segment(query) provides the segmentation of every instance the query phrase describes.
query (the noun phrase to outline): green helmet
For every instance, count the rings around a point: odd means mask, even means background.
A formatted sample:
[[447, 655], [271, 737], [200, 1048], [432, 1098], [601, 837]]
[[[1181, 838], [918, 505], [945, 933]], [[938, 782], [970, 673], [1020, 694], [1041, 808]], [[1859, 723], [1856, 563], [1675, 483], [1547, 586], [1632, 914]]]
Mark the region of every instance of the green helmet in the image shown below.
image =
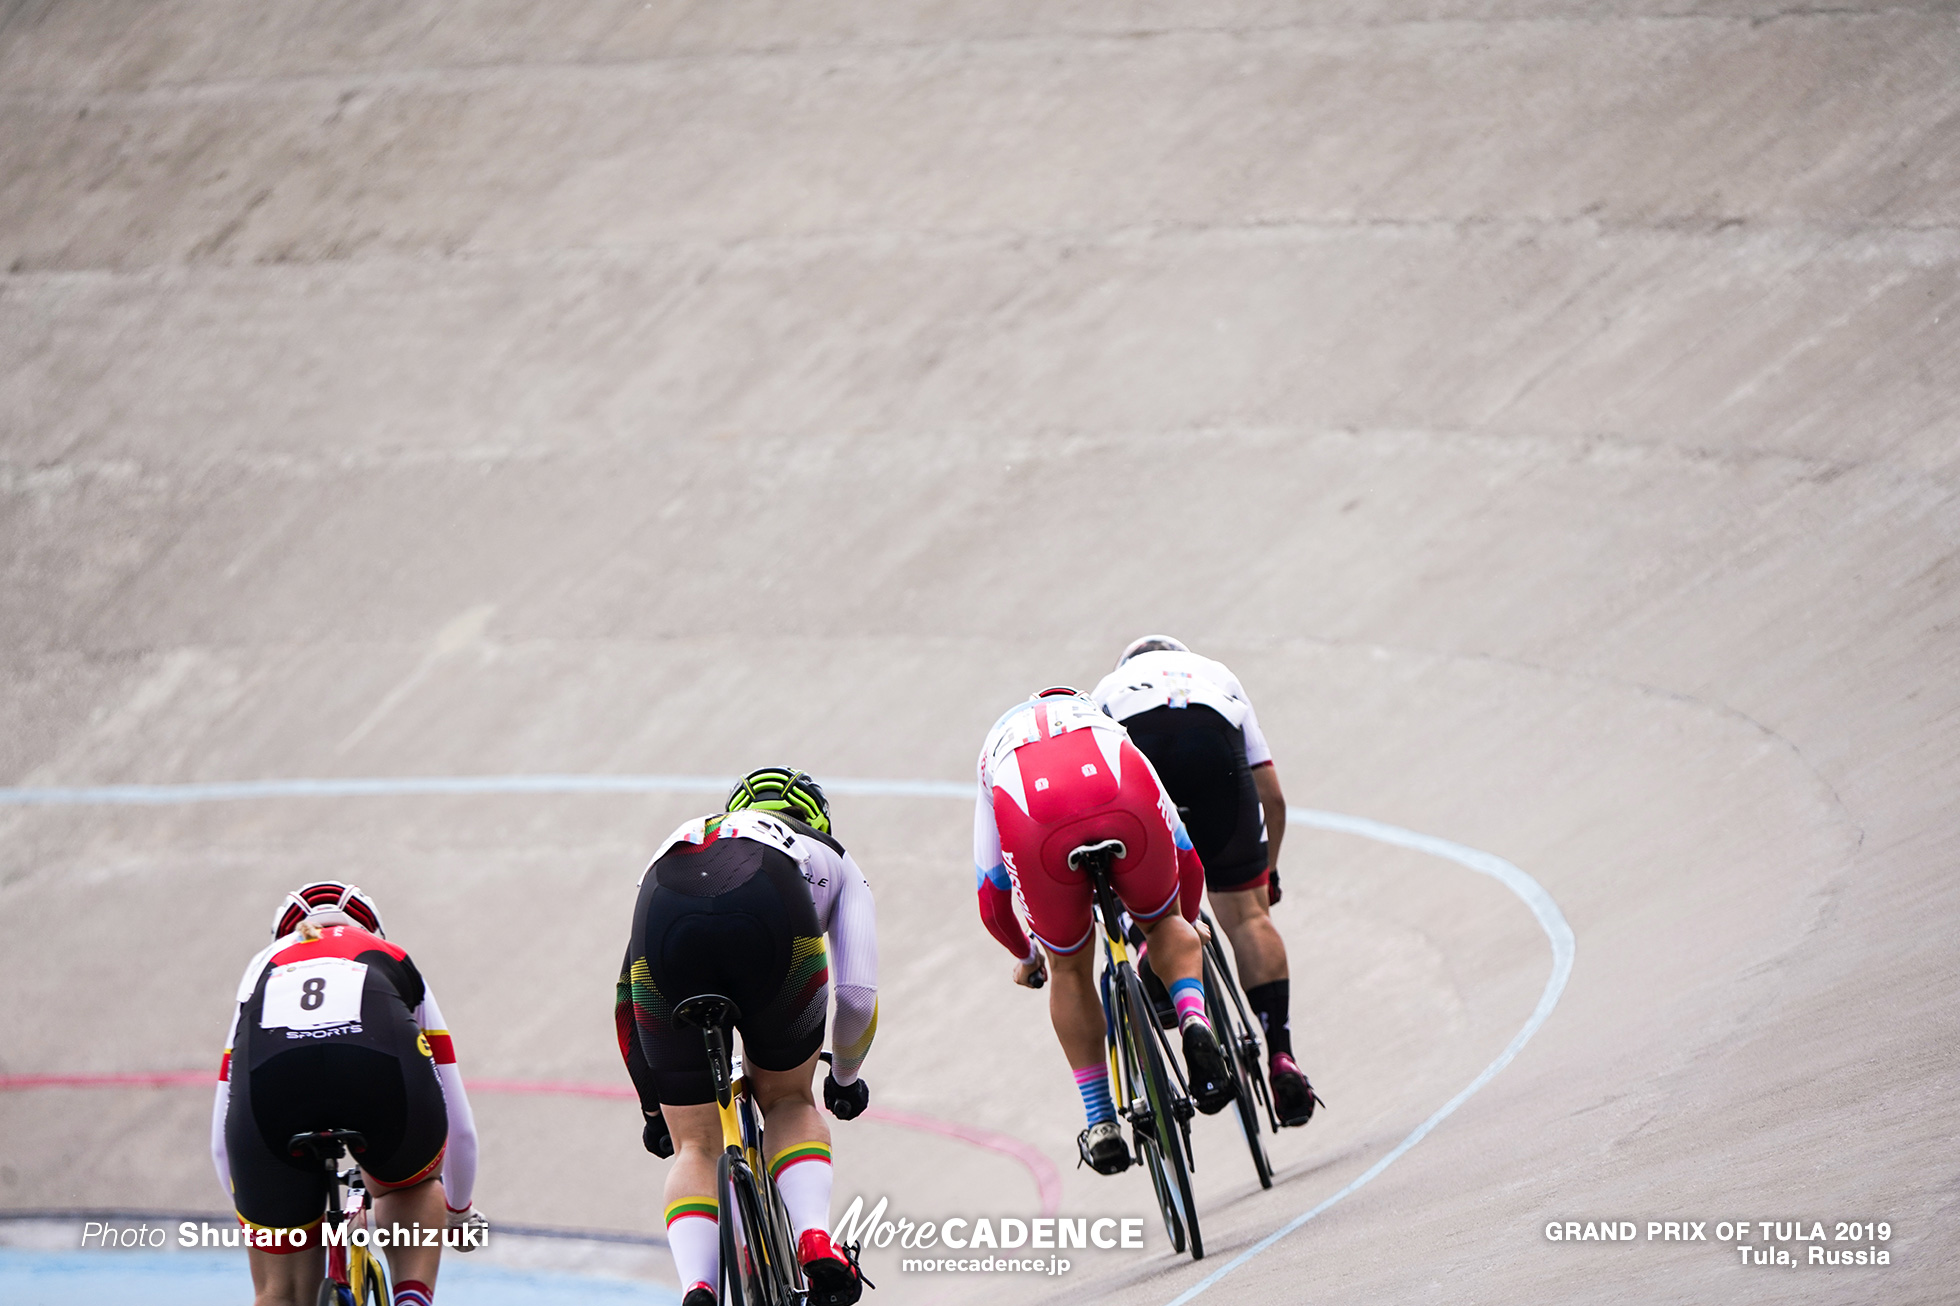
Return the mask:
[[822, 833], [830, 833], [829, 805], [822, 788], [807, 774], [793, 768], [767, 767], [750, 772], [730, 790], [724, 806], [727, 811], [747, 809], [783, 811]]

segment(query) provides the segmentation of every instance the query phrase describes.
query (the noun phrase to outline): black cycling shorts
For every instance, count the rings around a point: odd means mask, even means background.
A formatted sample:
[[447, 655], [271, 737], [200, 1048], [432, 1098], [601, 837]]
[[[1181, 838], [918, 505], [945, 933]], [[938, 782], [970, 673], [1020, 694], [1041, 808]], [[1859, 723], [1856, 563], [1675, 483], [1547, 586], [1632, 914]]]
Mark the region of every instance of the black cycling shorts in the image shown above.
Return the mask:
[[702, 846], [680, 843], [659, 859], [644, 877], [636, 906], [628, 967], [635, 1029], [661, 1104], [698, 1105], [715, 1099], [702, 1032], [672, 1021], [673, 1008], [690, 997], [717, 993], [736, 1002], [745, 1062], [766, 1070], [789, 1071], [809, 1060], [823, 1044], [829, 992], [827, 951], [809, 890], [793, 858], [750, 838], [721, 838]]
[[1183, 708], [1163, 706], [1131, 716], [1122, 722], [1136, 746], [1151, 762], [1183, 818], [1193, 844], [1205, 866], [1207, 888], [1221, 892], [1256, 888], [1265, 883], [1268, 867], [1263, 815], [1246, 755], [1243, 732], [1210, 707], [1195, 705]]
[[381, 1191], [407, 1186], [433, 1175], [442, 1160], [448, 1132], [446, 1106], [434, 1065], [411, 1015], [393, 998], [370, 990], [364, 1001], [363, 1036], [357, 1040], [327, 1040], [279, 1050], [252, 1067], [251, 1038], [266, 1032], [242, 1029], [234, 1054], [225, 1133], [235, 1209], [246, 1222], [265, 1228], [298, 1229], [321, 1219], [327, 1201], [320, 1161], [291, 1157], [286, 1144], [294, 1134], [329, 1129], [357, 1130], [365, 1136], [367, 1149], [355, 1158]]

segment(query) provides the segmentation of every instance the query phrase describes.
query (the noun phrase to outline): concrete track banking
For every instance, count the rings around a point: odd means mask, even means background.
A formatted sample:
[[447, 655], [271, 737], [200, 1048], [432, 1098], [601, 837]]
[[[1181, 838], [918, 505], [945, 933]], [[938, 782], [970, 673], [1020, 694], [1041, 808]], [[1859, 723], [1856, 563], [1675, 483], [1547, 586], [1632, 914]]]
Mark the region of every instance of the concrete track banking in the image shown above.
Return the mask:
[[[318, 777], [244, 802], [0, 805], [0, 1074], [209, 1073], [235, 979], [280, 891], [311, 874], [357, 878], [437, 984], [468, 1073], [487, 1079], [617, 1085], [609, 996], [634, 877], [653, 842], [712, 798], [693, 792], [359, 792], [362, 777], [723, 775], [783, 759], [828, 776], [966, 776], [988, 721], [1034, 685], [1095, 679], [1136, 633], [1164, 628], [1233, 665], [1256, 700], [1292, 802], [1439, 835], [1528, 870], [1568, 920], [1579, 963], [1528, 1048], [1368, 1185], [1260, 1252], [1203, 1300], [1899, 1302], [1942, 1301], [1960, 1268], [1956, 962], [1960, 688], [1960, 33], [1947, 0], [1795, 10], [1766, 0], [1115, 0], [1098, 4], [445, 0], [402, 4], [0, 1], [0, 782], [20, 792]], [[1013, 1287], [1030, 1300], [1170, 1301], [1369, 1171], [1503, 1054], [1546, 995], [1545, 933], [1502, 882], [1411, 847], [1302, 823], [1285, 853], [1297, 1044], [1335, 1110], [1274, 1142], [1280, 1184], [1260, 1193], [1216, 1120], [1199, 1138], [1211, 1260], [1193, 1267], [1155, 1243]], [[925, 790], [839, 793], [838, 827], [878, 889], [887, 989], [869, 1076], [884, 1107], [1023, 1139], [1059, 1167], [1065, 1213], [1144, 1214], [1139, 1185], [1068, 1170], [1078, 1110], [1041, 1011], [974, 920], [962, 805]], [[202, 1092], [132, 1087], [0, 1092], [0, 1209], [211, 1207]], [[484, 1207], [514, 1223], [652, 1232], [660, 1173], [617, 1100], [484, 1094]], [[839, 1210], [860, 1193], [915, 1218], [1032, 1213], [1028, 1172], [1013, 1157], [871, 1121], [838, 1131]], [[1729, 1244], [1549, 1242], [1548, 1221], [1889, 1220], [1887, 1267], [1745, 1268]], [[874, 1269], [880, 1302], [1000, 1300], [998, 1277]]]

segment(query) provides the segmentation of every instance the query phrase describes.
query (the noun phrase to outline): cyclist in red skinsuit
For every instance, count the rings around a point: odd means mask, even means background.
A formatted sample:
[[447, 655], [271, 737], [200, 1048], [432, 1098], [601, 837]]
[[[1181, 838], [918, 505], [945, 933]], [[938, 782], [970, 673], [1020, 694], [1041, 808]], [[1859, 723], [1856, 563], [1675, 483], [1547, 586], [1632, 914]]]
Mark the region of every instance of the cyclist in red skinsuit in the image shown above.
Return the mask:
[[[1095, 982], [1091, 890], [1084, 875], [1067, 866], [1068, 853], [1080, 845], [1116, 838], [1125, 847], [1112, 869], [1112, 884], [1130, 915], [1143, 929], [1154, 968], [1164, 977], [1178, 1010], [1193, 1096], [1208, 1115], [1232, 1100], [1233, 1082], [1203, 1006], [1199, 938], [1191, 923], [1198, 916], [1204, 869], [1147, 758], [1133, 746], [1122, 727], [1074, 689], [1048, 689], [1006, 713], [991, 731], [981, 754], [975, 822], [975, 860], [980, 912], [989, 930], [1016, 958], [1014, 982], [1029, 987], [1044, 970], [1053, 974], [1050, 1016], [1081, 1093], [1089, 1123], [1077, 1141], [1085, 1161], [1101, 1173], [1118, 1173], [1131, 1162], [1109, 1094], [1102, 1009]], [[1018, 900], [1040, 949], [1033, 947], [1014, 915]]]

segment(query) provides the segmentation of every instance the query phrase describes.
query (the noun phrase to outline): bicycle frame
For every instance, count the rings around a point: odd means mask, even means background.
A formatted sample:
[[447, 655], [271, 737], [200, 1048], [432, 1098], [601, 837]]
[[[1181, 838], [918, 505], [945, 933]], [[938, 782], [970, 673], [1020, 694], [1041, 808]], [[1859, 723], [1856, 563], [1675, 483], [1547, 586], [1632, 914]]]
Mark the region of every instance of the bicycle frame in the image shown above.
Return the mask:
[[[340, 1229], [371, 1208], [358, 1162], [342, 1172], [336, 1163], [345, 1155], [365, 1150], [366, 1139], [356, 1131], [334, 1130], [292, 1136], [287, 1145], [294, 1156], [311, 1153], [323, 1163], [327, 1205], [320, 1228]], [[343, 1306], [387, 1306], [392, 1296], [392, 1279], [386, 1262], [374, 1250], [342, 1241], [327, 1245], [322, 1301], [334, 1301]], [[341, 1202], [341, 1186], [348, 1188], [349, 1200], [344, 1209]]]
[[[1203, 1259], [1203, 1245], [1189, 1177], [1193, 1164], [1189, 1125], [1192, 1109], [1183, 1075], [1144, 996], [1121, 924], [1121, 905], [1112, 884], [1109, 862], [1123, 851], [1121, 842], [1112, 840], [1072, 850], [1069, 865], [1084, 872], [1091, 882], [1097, 914], [1103, 922], [1106, 965], [1103, 976], [1108, 1060], [1113, 1094], [1120, 1115], [1129, 1120], [1140, 1156], [1150, 1175], [1168, 1236], [1176, 1251], [1188, 1250], [1194, 1259]], [[1172, 1077], [1179, 1087], [1173, 1094]]]
[[729, 1049], [725, 1029], [740, 1015], [732, 1001], [719, 995], [702, 995], [677, 1005], [674, 1018], [702, 1030], [715, 1090], [723, 1150], [717, 1164], [717, 1199], [722, 1247], [722, 1287], [726, 1289], [726, 1306], [795, 1306], [802, 1298], [801, 1272], [791, 1246], [787, 1214], [767, 1172], [762, 1124]]

